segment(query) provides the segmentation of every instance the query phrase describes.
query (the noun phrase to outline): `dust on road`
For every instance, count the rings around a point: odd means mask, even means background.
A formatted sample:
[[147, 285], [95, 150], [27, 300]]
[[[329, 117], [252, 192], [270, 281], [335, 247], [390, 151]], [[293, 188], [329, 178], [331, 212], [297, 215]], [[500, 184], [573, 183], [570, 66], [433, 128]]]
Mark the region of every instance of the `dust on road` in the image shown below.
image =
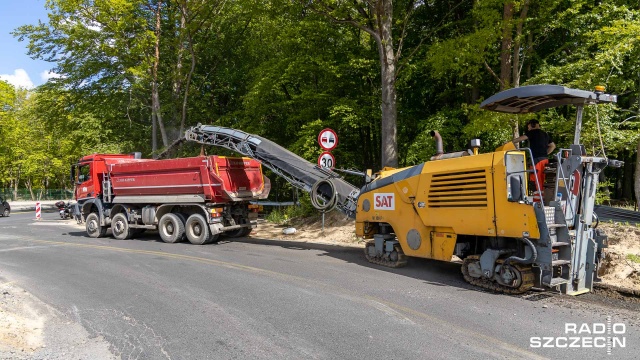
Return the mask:
[[0, 285], [0, 359], [86, 359], [90, 358], [109, 359], [116, 359], [109, 350], [109, 344], [101, 337], [91, 337], [83, 327], [44, 303], [11, 281]]

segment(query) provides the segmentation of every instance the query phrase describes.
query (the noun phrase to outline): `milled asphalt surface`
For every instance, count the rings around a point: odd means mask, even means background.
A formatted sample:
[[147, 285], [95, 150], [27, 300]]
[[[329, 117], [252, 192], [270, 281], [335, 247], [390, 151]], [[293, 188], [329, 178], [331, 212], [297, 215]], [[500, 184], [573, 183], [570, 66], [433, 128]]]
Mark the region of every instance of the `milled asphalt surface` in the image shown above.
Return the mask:
[[564, 334], [565, 323], [606, 323], [609, 316], [614, 323], [625, 323], [626, 348], [612, 348], [611, 359], [636, 358], [640, 349], [640, 313], [637, 306], [631, 310], [605, 306], [582, 299], [535, 292], [522, 296], [497, 295], [479, 290], [463, 282], [458, 265], [412, 258], [407, 268], [390, 269], [367, 263], [361, 249], [261, 239], [259, 231], [251, 238], [202, 246], [162, 243], [156, 233], [145, 234], [136, 240], [90, 239], [73, 222], [59, 220], [56, 213], [44, 213], [42, 222], [36, 223], [30, 213], [13, 213], [10, 218], [0, 218], [0, 282], [14, 282], [61, 313], [68, 320], [81, 324], [92, 337], [102, 337], [115, 357], [141, 359], [320, 359], [539, 358], [568, 359], [606, 357], [608, 352], [603, 348], [535, 349], [530, 347], [530, 337], [574, 336]]

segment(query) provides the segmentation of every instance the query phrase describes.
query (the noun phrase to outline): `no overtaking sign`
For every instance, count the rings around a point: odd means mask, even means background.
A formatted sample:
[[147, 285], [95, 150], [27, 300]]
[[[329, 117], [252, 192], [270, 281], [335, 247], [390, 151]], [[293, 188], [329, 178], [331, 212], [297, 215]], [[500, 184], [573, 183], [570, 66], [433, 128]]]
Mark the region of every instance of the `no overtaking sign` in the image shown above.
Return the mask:
[[320, 132], [318, 138], [318, 142], [322, 149], [326, 151], [330, 151], [336, 148], [338, 142], [338, 138], [336, 132], [330, 128], [326, 128]]

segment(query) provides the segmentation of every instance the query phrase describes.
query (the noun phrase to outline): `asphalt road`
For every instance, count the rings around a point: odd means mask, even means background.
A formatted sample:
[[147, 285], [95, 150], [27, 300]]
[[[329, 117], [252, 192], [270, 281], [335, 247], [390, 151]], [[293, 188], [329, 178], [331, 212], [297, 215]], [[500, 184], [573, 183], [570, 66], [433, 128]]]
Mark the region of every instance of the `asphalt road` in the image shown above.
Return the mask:
[[[156, 234], [146, 234], [135, 240], [93, 239], [85, 237], [81, 228], [57, 219], [57, 213], [45, 213], [42, 222], [34, 222], [32, 213], [16, 214], [0, 219], [0, 282], [14, 282], [83, 327], [93, 336], [102, 336], [109, 344], [111, 352], [118, 357], [149, 359], [363, 359], [500, 358], [584, 358], [607, 357], [607, 348], [531, 348], [531, 337], [554, 338], [550, 344], [562, 346], [592, 344], [589, 339], [597, 335], [585, 333], [584, 325], [593, 330], [595, 324], [624, 324], [624, 334], [613, 335], [626, 345], [612, 348], [610, 358], [636, 358], [640, 350], [640, 313], [635, 309], [622, 309], [594, 303], [593, 298], [574, 298], [534, 292], [523, 296], [496, 295], [473, 288], [462, 280], [459, 265], [411, 258], [407, 268], [390, 269], [366, 263], [361, 249], [251, 238], [202, 246], [162, 243]], [[582, 334], [565, 334], [566, 323], [576, 323]]]

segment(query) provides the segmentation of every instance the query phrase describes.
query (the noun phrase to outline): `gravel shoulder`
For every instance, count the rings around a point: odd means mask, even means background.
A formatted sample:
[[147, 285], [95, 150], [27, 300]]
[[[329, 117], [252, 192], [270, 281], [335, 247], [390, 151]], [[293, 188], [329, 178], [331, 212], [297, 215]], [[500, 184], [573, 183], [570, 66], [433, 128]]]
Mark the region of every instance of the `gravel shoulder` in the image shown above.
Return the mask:
[[0, 285], [0, 358], [5, 359], [110, 359], [116, 358], [109, 350], [109, 344], [101, 337], [91, 337], [82, 325], [68, 318], [10, 281]]

